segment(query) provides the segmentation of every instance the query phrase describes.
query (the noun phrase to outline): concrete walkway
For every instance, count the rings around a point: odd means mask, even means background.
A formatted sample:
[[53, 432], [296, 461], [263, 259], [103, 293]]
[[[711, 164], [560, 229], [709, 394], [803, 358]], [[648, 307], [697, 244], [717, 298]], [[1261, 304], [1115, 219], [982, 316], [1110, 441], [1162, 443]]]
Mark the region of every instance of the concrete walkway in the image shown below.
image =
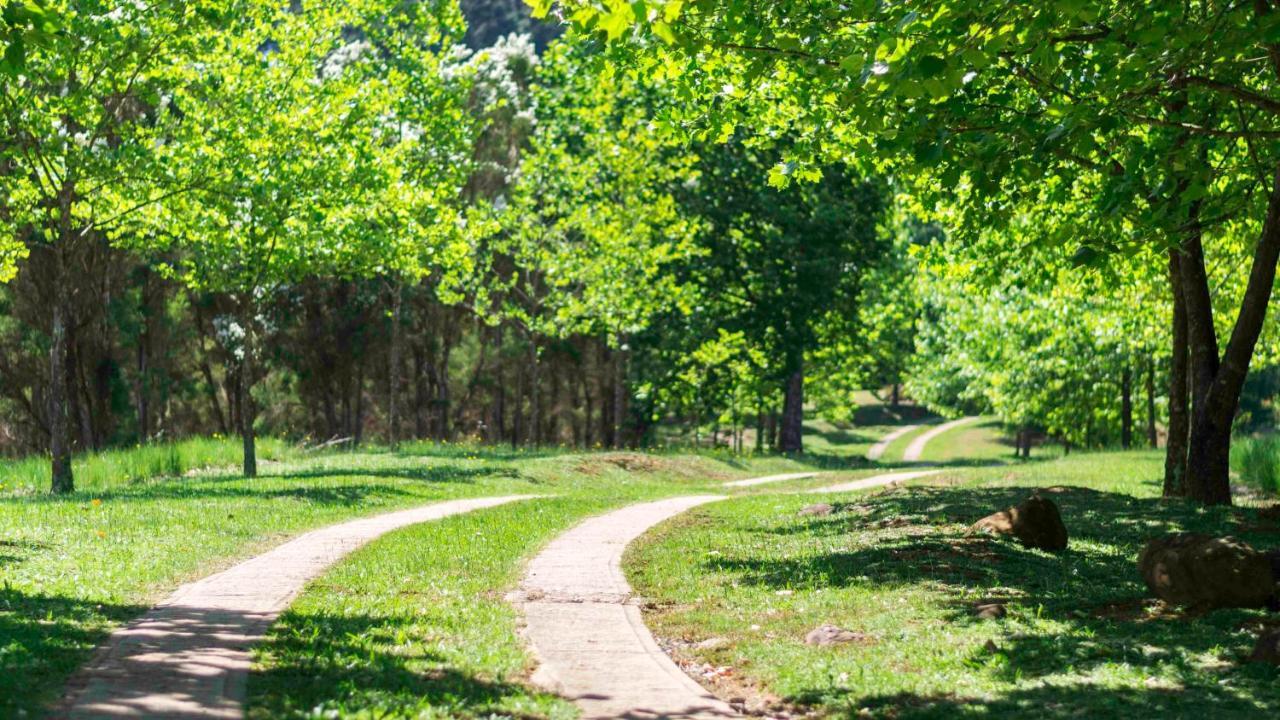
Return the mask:
[[721, 485], [724, 487], [748, 487], [785, 481], [809, 478], [815, 477], [819, 474], [815, 472], [798, 472], [800, 473], [781, 474], [726, 482]]
[[886, 486], [912, 479], [933, 475], [943, 471], [934, 468], [933, 470], [920, 470], [881, 474], [861, 479], [803, 491], [807, 493], [829, 493], [848, 492], [882, 486]]
[[272, 623], [308, 582], [345, 555], [389, 531], [427, 521], [534, 497], [522, 495], [449, 501], [342, 523], [306, 533], [260, 556], [183, 587], [139, 619], [113, 634], [94, 659], [71, 679], [63, 705], [52, 714], [58, 718], [242, 718], [251, 647], [261, 641]]
[[913, 440], [904, 453], [903, 462], [916, 462], [920, 460], [927, 443], [943, 433], [960, 426], [976, 422], [981, 418], [975, 417], [965, 417], [936, 426]]
[[519, 590], [511, 598], [524, 612], [527, 638], [541, 665], [533, 678], [537, 683], [576, 702], [585, 720], [662, 718], [688, 720], [734, 717], [736, 713], [682, 672], [658, 646], [645, 626], [620, 566], [627, 544], [657, 523], [701, 504], [723, 499], [717, 496], [689, 496], [638, 504], [588, 520], [558, 537], [531, 562]]
[[918, 424], [914, 424], [901, 427], [893, 431], [884, 437], [870, 448], [866, 454], [866, 459], [874, 461], [879, 460], [892, 442], [922, 426]]

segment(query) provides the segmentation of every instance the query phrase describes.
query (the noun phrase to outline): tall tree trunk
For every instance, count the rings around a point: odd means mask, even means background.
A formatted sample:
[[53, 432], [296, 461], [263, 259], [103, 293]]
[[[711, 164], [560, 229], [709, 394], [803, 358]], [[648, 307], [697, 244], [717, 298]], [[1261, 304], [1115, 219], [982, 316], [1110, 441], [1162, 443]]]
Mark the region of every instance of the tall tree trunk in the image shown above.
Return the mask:
[[804, 378], [803, 359], [798, 357], [789, 364], [792, 369], [786, 380], [783, 413], [780, 434], [780, 450], [784, 453], [801, 453], [803, 449], [802, 435], [803, 431]]
[[51, 492], [56, 493], [69, 493], [74, 491], [74, 486], [68, 401], [67, 333], [68, 313], [61, 247], [51, 249], [54, 259], [52, 325], [49, 368], [50, 384], [48, 395], [51, 465]]
[[1273, 176], [1266, 217], [1255, 250], [1247, 287], [1227, 346], [1220, 359], [1213, 321], [1209, 287], [1197, 217], [1192, 217], [1192, 229], [1184, 245], [1181, 266], [1191, 352], [1191, 387], [1192, 401], [1191, 430], [1188, 444], [1187, 477], [1188, 496], [1202, 504], [1230, 504], [1229, 455], [1232, 422], [1238, 408], [1239, 398], [1263, 324], [1275, 281], [1277, 259], [1280, 259], [1280, 167]]
[[1127, 360], [1122, 370], [1121, 383], [1121, 443], [1123, 448], [1127, 450], [1131, 448], [1133, 443], [1133, 404], [1132, 400], [1133, 388], [1133, 376], [1131, 364]]
[[1148, 355], [1145, 362], [1146, 419], [1146, 431], [1148, 444], [1150, 448], [1154, 449], [1158, 447], [1158, 439], [1155, 400], [1155, 367], [1153, 359]]
[[1169, 372], [1169, 417], [1167, 427], [1165, 474], [1162, 495], [1166, 497], [1180, 497], [1186, 495], [1186, 469], [1188, 440], [1190, 424], [1189, 403], [1189, 348], [1186, 305], [1184, 298], [1181, 268], [1181, 254], [1177, 249], [1169, 251], [1169, 268], [1172, 304], [1171, 358]]
[[401, 327], [402, 311], [402, 289], [400, 281], [396, 279], [391, 290], [391, 313], [390, 344], [388, 356], [388, 416], [389, 444], [392, 449], [398, 448], [400, 440], [400, 399], [402, 339]]
[[619, 336], [619, 348], [614, 354], [613, 385], [613, 419], [614, 427], [613, 436], [614, 440], [613, 446], [620, 449], [625, 443], [625, 424], [627, 395], [626, 390], [626, 352], [624, 348], [625, 338]]
[[[243, 475], [247, 478], [255, 478], [257, 473], [256, 440], [254, 426], [256, 411], [252, 394], [252, 388], [255, 378], [256, 333], [254, 327], [254, 316], [253, 301], [247, 298], [243, 301], [244, 307], [242, 320], [244, 332], [239, 386], [240, 426], [243, 449]], [[254, 293], [249, 292], [250, 299]]]
[[541, 443], [541, 364], [536, 341], [530, 338], [529, 355], [529, 395], [530, 405], [529, 428], [529, 445], [536, 446]]
[[900, 384], [896, 382], [892, 384], [891, 395], [891, 401], [890, 406], [894, 409], [898, 409], [900, 402]]

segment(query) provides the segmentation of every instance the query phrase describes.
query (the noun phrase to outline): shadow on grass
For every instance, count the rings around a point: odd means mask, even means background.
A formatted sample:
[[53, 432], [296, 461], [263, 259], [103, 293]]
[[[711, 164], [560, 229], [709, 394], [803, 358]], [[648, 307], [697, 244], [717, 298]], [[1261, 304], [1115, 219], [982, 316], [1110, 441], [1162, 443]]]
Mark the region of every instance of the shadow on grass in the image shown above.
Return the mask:
[[[1263, 549], [1280, 546], [1275, 520], [1251, 508], [1207, 508], [1079, 488], [1031, 488], [915, 487], [888, 491], [859, 501], [836, 504], [830, 517], [788, 517], [752, 531], [775, 539], [756, 546], [778, 546], [777, 537], [824, 537], [823, 546], [845, 548], [831, 552], [805, 552], [806, 543], [786, 542], [797, 550], [780, 556], [728, 555], [705, 561], [709, 570], [728, 574], [735, 583], [791, 590], [860, 586], [889, 595], [913, 587], [935, 592], [948, 625], [980, 623], [972, 611], [978, 599], [1006, 601], [1019, 629], [1002, 640], [996, 653], [975, 647], [969, 665], [1012, 684], [1065, 673], [1079, 677], [1118, 667], [1137, 668], [1157, 681], [1148, 693], [1081, 684], [1023, 688], [988, 699], [899, 695], [883, 698], [843, 697], [837, 687], [813, 688], [792, 698], [799, 703], [848, 708], [851, 716], [864, 706], [885, 717], [954, 717], [962, 711], [980, 716], [1091, 717], [1182, 717], [1175, 711], [1190, 699], [1201, 708], [1188, 716], [1255, 716], [1269, 702], [1273, 712], [1280, 709], [1276, 669], [1242, 664], [1260, 627], [1280, 627], [1280, 617], [1262, 610], [1224, 610], [1199, 614], [1167, 608], [1150, 599], [1136, 568], [1136, 557], [1148, 538], [1164, 533], [1186, 531], [1236, 535]], [[1072, 539], [1068, 551], [1052, 553], [1025, 548], [1013, 541], [966, 533], [969, 523], [1022, 500], [1036, 490], [1058, 503]], [[1027, 632], [1024, 623], [1052, 622], [1053, 631]], [[1186, 688], [1174, 693], [1161, 687]]]
[[53, 699], [67, 677], [89, 658], [94, 648], [108, 637], [113, 626], [122, 623], [143, 612], [145, 607], [80, 600], [58, 596], [26, 593], [6, 585], [0, 588], [0, 718], [41, 717], [43, 705]]
[[285, 613], [263, 647], [268, 669], [255, 671], [249, 682], [249, 719], [256, 720], [285, 717], [343, 716], [420, 717], [428, 704], [436, 711], [430, 717], [485, 718], [541, 718], [512, 711], [517, 705], [526, 705], [538, 693], [522, 683], [476, 677], [449, 665], [447, 659], [415, 645], [415, 651], [404, 651], [406, 633], [411, 636], [423, 619], [404, 615], [377, 616]]

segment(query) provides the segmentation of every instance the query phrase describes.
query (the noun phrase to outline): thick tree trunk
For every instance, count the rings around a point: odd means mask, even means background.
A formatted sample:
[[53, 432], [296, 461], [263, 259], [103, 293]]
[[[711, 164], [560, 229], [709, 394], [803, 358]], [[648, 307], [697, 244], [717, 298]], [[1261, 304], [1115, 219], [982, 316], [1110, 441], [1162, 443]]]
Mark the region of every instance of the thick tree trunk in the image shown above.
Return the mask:
[[1121, 443], [1123, 448], [1127, 450], [1131, 448], [1133, 443], [1133, 404], [1132, 400], [1133, 388], [1132, 367], [1127, 361], [1122, 370], [1121, 381]]
[[50, 384], [48, 395], [51, 465], [51, 492], [56, 493], [69, 493], [74, 491], [74, 485], [68, 400], [67, 335], [68, 315], [60, 248], [53, 248], [55, 258], [53, 315], [49, 364]]
[[1169, 267], [1172, 302], [1171, 358], [1169, 372], [1169, 418], [1167, 428], [1165, 475], [1163, 489], [1163, 497], [1180, 497], [1186, 494], [1186, 468], [1189, 427], [1189, 355], [1186, 307], [1182, 289], [1181, 254], [1176, 250], [1169, 250]]
[[388, 441], [392, 449], [398, 448], [401, 436], [400, 419], [400, 379], [402, 344], [401, 322], [402, 316], [402, 290], [400, 282], [396, 280], [391, 290], [391, 314], [390, 343], [388, 355]]
[[1192, 410], [1187, 462], [1187, 495], [1202, 504], [1230, 504], [1229, 455], [1232, 423], [1238, 407], [1239, 398], [1263, 324], [1275, 281], [1277, 260], [1280, 256], [1280, 171], [1279, 167], [1274, 177], [1265, 220], [1255, 250], [1247, 286], [1228, 344], [1220, 359], [1213, 321], [1209, 287], [1197, 218], [1193, 214], [1190, 234], [1183, 246], [1181, 269], [1190, 345]]
[[254, 426], [256, 412], [252, 391], [256, 371], [254, 365], [256, 347], [252, 301], [246, 299], [242, 320], [244, 333], [239, 384], [240, 427], [243, 450], [243, 477], [252, 478], [257, 476], [256, 441]]
[[891, 395], [891, 400], [890, 407], [897, 410], [900, 404], [900, 384], [896, 382], [892, 384]]
[[529, 445], [536, 446], [541, 443], [541, 364], [536, 341], [531, 340], [529, 352], [529, 394], [530, 406], [529, 429]]
[[803, 449], [802, 435], [803, 431], [804, 378], [803, 361], [797, 360], [790, 364], [793, 369], [786, 379], [783, 413], [780, 434], [780, 450], [784, 453], [801, 453]]

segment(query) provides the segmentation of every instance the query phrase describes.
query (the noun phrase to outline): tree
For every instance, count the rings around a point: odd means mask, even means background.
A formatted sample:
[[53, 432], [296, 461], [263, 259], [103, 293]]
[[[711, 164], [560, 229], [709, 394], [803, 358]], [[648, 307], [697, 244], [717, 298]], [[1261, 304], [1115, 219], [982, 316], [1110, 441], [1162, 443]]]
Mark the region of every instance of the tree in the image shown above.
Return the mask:
[[417, 274], [428, 256], [445, 268], [466, 254], [455, 247], [457, 219], [453, 206], [467, 173], [440, 171], [466, 144], [442, 142], [434, 130], [454, 139], [465, 94], [446, 89], [448, 74], [439, 71], [440, 46], [447, 51], [457, 13], [438, 16], [417, 5], [401, 6], [391, 18], [352, 3], [315, 3], [298, 12], [269, 3], [246, 2], [240, 9], [235, 28], [209, 36], [203, 62], [186, 70], [190, 75], [169, 106], [183, 118], [166, 155], [179, 184], [198, 185], [199, 192], [178, 197], [156, 221], [182, 252], [179, 274], [192, 288], [231, 292], [237, 301], [237, 321], [229, 327], [240, 365], [239, 402], [246, 477], [257, 474], [253, 387], [258, 378], [263, 301], [280, 287], [313, 275], [344, 277]]
[[193, 0], [148, 4], [87, 3], [49, 7], [39, 3], [8, 3], [3, 13], [7, 45], [0, 83], [0, 172], [6, 179], [0, 194], [0, 281], [12, 278], [17, 259], [47, 266], [52, 290], [48, 313], [49, 375], [48, 422], [53, 492], [66, 493], [75, 489], [71, 466], [72, 436], [68, 414], [68, 337], [79, 325], [71, 313], [78, 284], [68, 268], [71, 257], [86, 248], [128, 236], [142, 211], [168, 196], [187, 192], [191, 187], [161, 182], [155, 163], [155, 148], [168, 130], [167, 117], [158, 109], [174, 80], [174, 69], [193, 59], [195, 37], [217, 19], [217, 4]]
[[821, 326], [847, 337], [857, 325], [857, 308], [863, 274], [885, 254], [889, 245], [878, 227], [884, 212], [884, 189], [873, 182], [858, 180], [841, 166], [823, 167], [814, 181], [780, 189], [767, 183], [768, 170], [777, 166], [780, 150], [750, 147], [741, 141], [702, 147], [697, 182], [688, 184], [681, 196], [687, 213], [700, 219], [699, 251], [688, 265], [689, 279], [703, 289], [702, 299], [719, 329], [743, 333], [751, 344], [773, 358], [769, 372], [783, 388], [783, 407], [779, 446], [783, 452], [801, 452], [806, 355], [815, 350]]
[[[1049, 238], [1099, 257], [1129, 244], [1169, 249], [1171, 294], [1176, 303], [1171, 392], [1178, 397], [1180, 383], [1190, 388], [1191, 407], [1185, 464], [1187, 495], [1201, 503], [1230, 503], [1227, 460], [1232, 418], [1264, 321], [1280, 249], [1280, 153], [1273, 142], [1280, 87], [1279, 15], [1269, 0], [1252, 3], [936, 3], [932, 5], [754, 0], [692, 3], [665, 0], [634, 6], [615, 0], [567, 0], [561, 11], [581, 26], [641, 48], [640, 69], [678, 79], [691, 98], [689, 125], [713, 131], [748, 119], [772, 133], [793, 132], [799, 139], [791, 159], [803, 162], [825, 154], [895, 164], [922, 178], [921, 192], [958, 210], [960, 236], [1009, 219], [1032, 204], [1046, 206], [1084, 194], [1089, 212], [1074, 232]], [[1242, 223], [1255, 238], [1248, 285], [1225, 345], [1220, 347], [1205, 270], [1204, 239], [1219, 232], [1236, 232]], [[1176, 441], [1169, 449], [1171, 469], [1184, 464]], [[544, 13], [553, 3], [537, 0], [535, 9]]]

